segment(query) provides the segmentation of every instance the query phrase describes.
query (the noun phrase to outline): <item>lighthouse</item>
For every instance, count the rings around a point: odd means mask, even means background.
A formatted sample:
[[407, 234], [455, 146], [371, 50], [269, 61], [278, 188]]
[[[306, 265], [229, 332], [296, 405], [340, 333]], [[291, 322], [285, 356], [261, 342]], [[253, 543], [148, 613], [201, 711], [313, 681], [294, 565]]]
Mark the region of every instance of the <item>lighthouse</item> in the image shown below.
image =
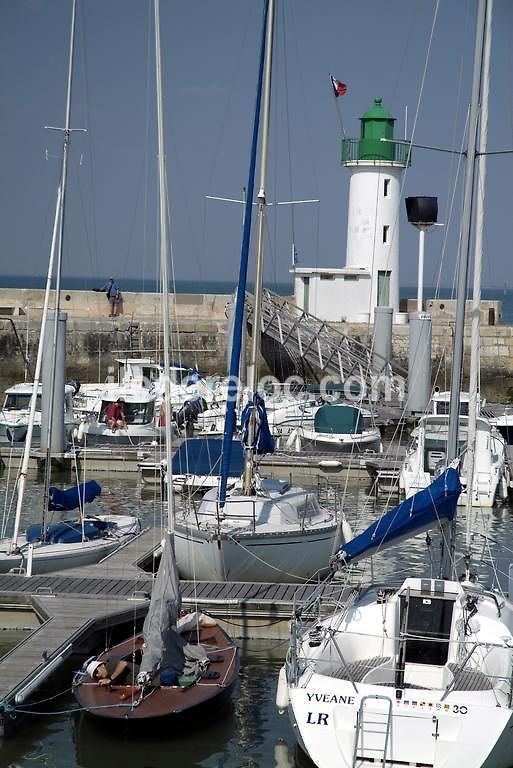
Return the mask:
[[394, 118], [382, 105], [382, 98], [375, 98], [373, 107], [360, 118], [361, 130], [359, 139], [344, 138], [342, 142], [342, 164], [350, 172], [346, 254], [346, 266], [338, 269], [294, 268], [294, 277], [296, 302], [302, 309], [324, 320], [363, 323], [374, 322], [375, 307], [391, 307], [395, 316], [399, 311], [399, 225], [402, 177], [405, 169], [410, 163], [410, 145], [394, 142]]

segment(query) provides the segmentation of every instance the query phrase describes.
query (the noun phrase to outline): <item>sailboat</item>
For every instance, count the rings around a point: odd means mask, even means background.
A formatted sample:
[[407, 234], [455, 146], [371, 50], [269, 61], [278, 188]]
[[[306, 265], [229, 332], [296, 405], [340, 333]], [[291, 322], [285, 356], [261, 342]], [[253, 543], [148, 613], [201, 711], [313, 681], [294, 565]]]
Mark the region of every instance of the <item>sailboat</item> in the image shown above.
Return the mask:
[[95, 521], [87, 518], [83, 503], [89, 501], [89, 493], [84, 485], [68, 490], [70, 503], [57, 511], [80, 509], [79, 520], [63, 521], [65, 529], [57, 528], [60, 532], [48, 525], [47, 512], [56, 510], [51, 503], [51, 491], [49, 487], [51, 463], [50, 451], [53, 397], [49, 398], [50, 406], [48, 438], [45, 462], [45, 490], [42, 507], [43, 513], [39, 534], [21, 534], [21, 520], [24, 503], [24, 494], [35, 422], [46, 329], [49, 311], [50, 290], [54, 268], [55, 255], [57, 251], [55, 320], [53, 350], [53, 364], [55, 369], [56, 329], [59, 315], [60, 287], [64, 224], [64, 209], [68, 154], [71, 131], [71, 92], [76, 13], [76, 0], [73, 0], [67, 88], [67, 97], [61, 172], [58, 190], [38, 349], [30, 403], [29, 416], [21, 466], [17, 482], [17, 499], [13, 535], [0, 540], [0, 571], [21, 570], [29, 575], [86, 565], [97, 562], [141, 530], [138, 517], [101, 515], [95, 516]]
[[[240, 268], [235, 310], [229, 383], [223, 439], [223, 454], [218, 485], [207, 492], [198, 507], [177, 515], [175, 533], [177, 563], [182, 577], [219, 581], [234, 580], [282, 582], [301, 581], [318, 576], [341, 539], [349, 538], [350, 530], [342, 515], [320, 506], [316, 494], [285, 482], [260, 477], [256, 464], [257, 454], [273, 452], [273, 445], [263, 399], [257, 391], [260, 338], [266, 179], [274, 21], [274, 0], [268, 0], [265, 5], [249, 177], [248, 181]], [[242, 477], [229, 484], [228, 471], [236, 421], [237, 388], [243, 323], [259, 124], [262, 93], [263, 109], [259, 192], [258, 197], [258, 228], [253, 330], [249, 382], [251, 397], [241, 417], [244, 452], [244, 471]]]
[[[451, 464], [429, 487], [412, 496], [339, 549], [331, 565], [348, 586], [340, 605], [326, 617], [317, 601], [321, 590], [309, 603], [297, 608], [293, 620], [289, 653], [278, 683], [277, 702], [279, 709], [288, 709], [300, 743], [317, 768], [416, 765], [437, 767], [460, 766], [467, 768], [510, 768], [513, 754], [513, 603], [503, 593], [480, 584], [471, 569], [471, 552], [469, 538], [464, 556], [464, 572], [460, 580], [456, 576], [456, 540], [455, 517], [461, 486], [457, 470], [459, 399], [463, 353], [464, 310], [471, 225], [471, 212], [485, 22], [489, 30], [491, 6], [488, 0], [478, 2], [473, 88], [469, 118], [465, 187], [462, 221], [447, 456]], [[370, 583], [351, 589], [351, 566], [392, 544], [440, 526], [441, 555], [437, 579], [416, 570], [399, 585]]]
[[[198, 611], [180, 618], [181, 594], [174, 550], [174, 533], [175, 517], [173, 487], [170, 481], [167, 496], [167, 529], [163, 538], [160, 562], [143, 631], [87, 661], [74, 678], [73, 691], [82, 709], [98, 717], [125, 722], [145, 722], [181, 716], [228, 695], [236, 682], [239, 670], [238, 648], [213, 618]], [[160, 211], [160, 255], [162, 286], [162, 310], [165, 372], [169, 372], [170, 329], [168, 295], [168, 244], [166, 190], [162, 101], [162, 83], [160, 53], [160, 15], [159, 0], [154, 0], [157, 98]], [[172, 467], [171, 456], [170, 382], [167, 374], [164, 381], [165, 399], [166, 458], [168, 467]]]

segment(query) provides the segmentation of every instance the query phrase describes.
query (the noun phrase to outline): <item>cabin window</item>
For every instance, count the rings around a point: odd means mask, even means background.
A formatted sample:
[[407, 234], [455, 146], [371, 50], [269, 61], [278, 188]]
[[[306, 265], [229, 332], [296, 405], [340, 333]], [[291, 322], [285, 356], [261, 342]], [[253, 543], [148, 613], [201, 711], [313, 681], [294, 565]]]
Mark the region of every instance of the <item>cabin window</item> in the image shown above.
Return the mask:
[[[154, 402], [153, 400], [149, 402], [139, 403], [129, 403], [125, 402], [123, 408], [127, 425], [128, 424], [147, 424], [152, 422], [154, 417]], [[105, 411], [112, 401], [103, 401], [99, 417], [99, 421], [101, 422], [105, 421]]]
[[[25, 393], [23, 394], [7, 394], [4, 402], [3, 409], [8, 411], [15, 410], [28, 410], [30, 407], [31, 393]], [[41, 395], [38, 395], [36, 399], [36, 411], [41, 412]]]
[[389, 235], [389, 225], [384, 225], [383, 228], [383, 233], [382, 238], [383, 244], [384, 244], [388, 243]]
[[321, 273], [320, 275], [320, 279], [323, 280], [334, 280], [335, 278], [334, 274], [330, 273]]
[[384, 197], [388, 197], [390, 193], [390, 179], [385, 177], [383, 187], [383, 191]]
[[405, 662], [410, 663], [443, 666], [447, 661], [454, 600], [443, 598], [427, 595], [405, 597], [401, 595], [401, 626], [405, 626], [406, 635], [405, 648]]

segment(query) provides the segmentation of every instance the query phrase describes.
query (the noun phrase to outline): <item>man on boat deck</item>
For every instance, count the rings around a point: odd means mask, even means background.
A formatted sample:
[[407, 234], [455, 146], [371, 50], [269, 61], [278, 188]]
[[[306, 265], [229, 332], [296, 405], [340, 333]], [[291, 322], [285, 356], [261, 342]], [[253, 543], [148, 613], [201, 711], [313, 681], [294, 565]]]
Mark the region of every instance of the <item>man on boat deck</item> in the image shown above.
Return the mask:
[[99, 289], [94, 289], [102, 292], [106, 292], [110, 310], [109, 317], [116, 317], [118, 313], [118, 309], [121, 295], [119, 288], [111, 275], [108, 282]]
[[138, 672], [137, 665], [133, 665], [124, 659], [113, 659], [106, 662], [93, 661], [88, 664], [87, 671], [91, 678], [96, 681], [99, 686], [107, 686], [113, 684], [123, 685], [135, 682]]
[[124, 410], [125, 401], [123, 397], [119, 397], [116, 402], [111, 402], [107, 407], [105, 411], [105, 421], [110, 429], [114, 432], [118, 429], [126, 429], [127, 425]]

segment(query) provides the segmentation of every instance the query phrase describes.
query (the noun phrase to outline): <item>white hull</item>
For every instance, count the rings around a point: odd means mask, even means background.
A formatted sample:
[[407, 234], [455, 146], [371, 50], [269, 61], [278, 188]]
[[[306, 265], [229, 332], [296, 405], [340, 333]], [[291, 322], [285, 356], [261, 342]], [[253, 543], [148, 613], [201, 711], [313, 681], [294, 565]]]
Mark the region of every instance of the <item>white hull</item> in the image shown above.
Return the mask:
[[346, 542], [350, 537], [350, 530], [343, 517], [341, 522], [335, 513], [320, 506], [315, 494], [279, 481], [259, 479], [259, 493], [247, 496], [243, 495], [238, 481], [229, 489], [224, 507], [219, 517], [217, 487], [207, 491], [199, 505], [178, 515], [175, 522], [175, 544], [178, 569], [183, 578], [216, 581], [292, 582], [309, 579], [327, 570], [330, 558], [342, 534]]
[[[123, 516], [99, 515], [101, 519], [107, 521], [114, 521], [120, 526], [111, 536], [77, 543], [53, 543], [43, 544], [38, 542], [34, 544], [32, 560], [32, 573], [36, 575], [79, 567], [97, 563], [140, 531], [140, 524], [137, 517]], [[28, 546], [25, 537], [21, 536], [18, 541], [19, 554], [11, 554], [11, 538], [0, 540], [0, 573], [7, 573], [13, 570], [25, 572], [27, 567]]]
[[325, 571], [334, 547], [339, 544], [335, 526], [313, 532], [275, 533], [256, 535], [235, 534], [217, 539], [213, 534], [177, 524], [175, 528], [175, 545], [178, 568], [182, 578], [206, 581], [239, 581], [283, 583], [302, 581]]
[[375, 765], [413, 765], [445, 768], [511, 768], [513, 741], [512, 677], [513, 663], [513, 604], [498, 594], [489, 592], [473, 584], [419, 578], [406, 580], [399, 590], [376, 587], [365, 590], [329, 618], [300, 625], [287, 660], [287, 677], [280, 676], [277, 703], [281, 709], [287, 707], [302, 747], [318, 768], [351, 768]]
[[[380, 686], [357, 684], [358, 693], [349, 682], [314, 674], [310, 680], [308, 691], [300, 688], [290, 690], [290, 713], [296, 732], [301, 734], [301, 746], [319, 768], [357, 768], [361, 766], [381, 766], [385, 748], [386, 725], [390, 706], [391, 716], [386, 755], [386, 766], [422, 765], [438, 768], [511, 768], [513, 744], [513, 713], [508, 709], [496, 708], [491, 701], [483, 706], [483, 691], [451, 693], [441, 702], [442, 691], [416, 689], [396, 700], [394, 688], [385, 690]], [[360, 742], [357, 747], [357, 758], [354, 762], [357, 728], [357, 718], [362, 700], [366, 696], [371, 697], [364, 702], [363, 747]]]
[[300, 446], [299, 450], [304, 449], [322, 452], [331, 451], [341, 453], [348, 453], [368, 451], [373, 451], [382, 452], [381, 436], [379, 430], [374, 430], [352, 435], [331, 435], [318, 433], [305, 429], [299, 430]]
[[[429, 415], [421, 418], [418, 425], [412, 434], [412, 443], [408, 449], [399, 478], [399, 486], [407, 498], [428, 487], [434, 479], [438, 466], [444, 463], [448, 428], [448, 416]], [[510, 478], [509, 470], [506, 460], [504, 439], [486, 418], [478, 417], [476, 425], [475, 461], [472, 488], [472, 506], [490, 508], [497, 501], [507, 499]], [[463, 455], [460, 473], [463, 490], [457, 503], [466, 507], [467, 501], [466, 483], [468, 454]], [[460, 416], [460, 433], [465, 433], [468, 428], [468, 417]]]

